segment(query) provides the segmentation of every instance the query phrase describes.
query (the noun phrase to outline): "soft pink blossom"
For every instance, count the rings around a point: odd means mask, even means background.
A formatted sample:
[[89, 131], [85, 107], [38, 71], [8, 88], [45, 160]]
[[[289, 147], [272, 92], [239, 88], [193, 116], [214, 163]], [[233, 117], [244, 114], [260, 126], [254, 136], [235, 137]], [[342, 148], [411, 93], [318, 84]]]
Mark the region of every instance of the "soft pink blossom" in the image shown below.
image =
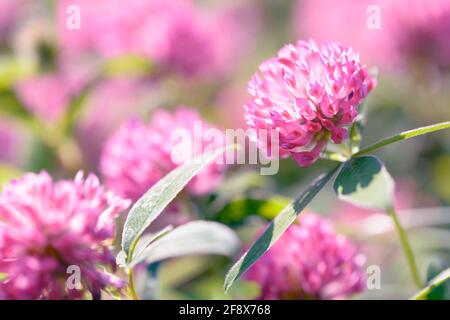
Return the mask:
[[[6, 280], [0, 281], [0, 299], [54, 299], [81, 298], [89, 291], [94, 299], [100, 298], [101, 290], [108, 286], [122, 286], [122, 281], [105, 271], [106, 268], [114, 269], [115, 259], [111, 246], [115, 231], [115, 218], [129, 206], [129, 202], [104, 189], [95, 175], [89, 175], [85, 180], [82, 173], [78, 174], [73, 181], [54, 181], [46, 172], [38, 174], [29, 173], [5, 186], [0, 196], [0, 272], [7, 275]], [[81, 272], [80, 277], [82, 286], [80, 290], [67, 288], [67, 281], [70, 274], [66, 273], [69, 266], [78, 266]]]
[[100, 82], [90, 93], [89, 97], [86, 99], [84, 109], [85, 111], [76, 124], [76, 136], [79, 144], [82, 149], [84, 157], [87, 163], [94, 168], [98, 167], [103, 146], [110, 136], [119, 128], [123, 121], [137, 114], [143, 109], [147, 110], [149, 102], [155, 103], [155, 87], [153, 83], [149, 83], [136, 79], [120, 77], [115, 77]]
[[312, 37], [316, 39], [326, 41], [330, 40], [337, 41], [354, 48], [361, 53], [364, 60], [380, 67], [382, 71], [388, 71], [411, 67], [412, 64], [425, 64], [435, 66], [441, 69], [450, 69], [450, 43], [449, 39], [450, 29], [450, 1], [446, 0], [397, 0], [393, 1], [387, 0], [299, 0], [294, 11], [294, 22], [296, 34], [301, 37]]
[[[176, 62], [177, 60], [168, 61], [165, 65], [178, 64], [180, 69], [185, 75], [221, 77], [230, 73], [250, 50], [251, 46], [254, 42], [255, 35], [259, 30], [261, 23], [261, 15], [257, 7], [250, 3], [245, 4], [241, 3], [229, 3], [225, 5], [217, 5], [211, 8], [197, 8], [195, 20], [197, 23], [191, 22], [190, 27], [184, 26], [179, 27], [179, 29], [192, 29], [192, 35], [196, 34], [195, 29], [202, 30], [201, 37], [197, 37], [197, 41], [201, 40], [205, 45], [201, 47], [189, 45], [186, 49], [183, 44], [187, 41], [183, 38], [174, 37], [172, 40], [173, 55], [186, 58], [186, 56], [197, 57], [189, 64]], [[190, 65], [190, 71], [185, 65]]]
[[13, 164], [13, 167], [19, 167], [27, 162], [32, 148], [32, 139], [30, 129], [21, 123], [18, 123], [12, 119], [8, 118], [0, 119], [0, 162], [7, 164]]
[[245, 84], [238, 82], [240, 83], [233, 83], [229, 85], [223, 86], [218, 93], [215, 100], [214, 105], [217, 106], [217, 111], [222, 123], [228, 128], [241, 128], [243, 129], [247, 127], [242, 110], [242, 106], [246, 103], [248, 99], [248, 95]]
[[[132, 53], [139, 54], [151, 54], [156, 58], [168, 51], [170, 46], [168, 35], [171, 27], [175, 20], [182, 20], [187, 19], [193, 14], [191, 2], [187, 0], [176, 0], [172, 1], [160, 0], [131, 0], [124, 6], [122, 0], [101, 0], [95, 1], [83, 0], [65, 1], [58, 1], [59, 29], [62, 48], [72, 51], [89, 50], [107, 57]], [[78, 7], [82, 16], [81, 24], [79, 29], [71, 29], [67, 27], [67, 9], [71, 4]]]
[[392, 38], [392, 55], [401, 67], [407, 68], [415, 64], [431, 67], [446, 72], [450, 71], [450, 1], [446, 0], [437, 0], [433, 1], [421, 0], [410, 1], [406, 0], [398, 0], [396, 1], [391, 1], [389, 9], [387, 13], [388, 30], [386, 30]]
[[[319, 41], [337, 41], [347, 46], [350, 46], [360, 53], [365, 62], [377, 65], [391, 58], [388, 48], [388, 41], [390, 41], [386, 33], [386, 0], [381, 0], [296, 0], [293, 18], [293, 23], [296, 35], [301, 38], [313, 38]], [[367, 27], [369, 14], [366, 12], [371, 5], [377, 6], [380, 10], [381, 18], [380, 16], [381, 29]]]
[[[149, 125], [136, 118], [132, 119], [124, 124], [111, 138], [106, 144], [101, 159], [100, 170], [105, 180], [106, 185], [120, 195], [135, 200], [139, 198], [153, 185], [160, 179], [184, 161], [192, 160], [192, 157], [187, 157], [183, 160], [172, 158], [174, 148], [180, 148], [180, 141], [175, 141], [175, 137], [172, 136], [176, 130], [182, 129], [189, 134], [189, 143], [185, 145], [189, 150], [178, 150], [182, 152], [187, 152], [193, 156], [198, 156], [208, 148], [210, 150], [219, 147], [223, 144], [223, 136], [220, 141], [208, 141], [208, 137], [203, 135], [199, 130], [195, 131], [196, 125], [200, 125], [202, 132], [214, 128], [201, 119], [197, 112], [189, 108], [178, 107], [173, 114], [163, 110], [158, 110], [153, 113], [151, 121]], [[208, 193], [214, 190], [222, 180], [225, 166], [217, 164], [211, 164], [202, 170], [188, 185], [188, 190], [194, 194], [200, 195]], [[194, 144], [199, 145], [196, 151]]]
[[259, 299], [341, 299], [364, 290], [365, 284], [365, 273], [363, 267], [365, 258], [349, 240], [343, 236], [336, 234], [330, 221], [311, 213], [305, 213], [300, 216], [297, 224], [290, 226], [274, 246], [259, 259], [246, 273], [245, 279], [259, 284], [261, 288]]
[[[318, 44], [311, 40], [287, 45], [280, 50], [277, 56], [266, 61], [259, 67], [259, 71], [252, 78], [249, 84], [249, 92], [252, 98], [245, 107], [246, 113], [246, 120], [249, 126], [256, 129], [265, 129], [279, 134], [279, 149], [281, 157], [291, 154], [300, 166], [308, 166], [315, 162], [330, 140], [336, 144], [341, 143], [348, 135], [348, 128], [354, 121], [358, 113], [358, 107], [375, 85], [375, 81], [368, 73], [367, 67], [359, 63], [359, 55], [350, 48], [344, 47], [337, 43], [329, 42]], [[269, 149], [268, 143], [260, 141], [261, 148]]]
[[51, 121], [57, 120], [64, 114], [68, 107], [71, 99], [71, 93], [69, 83], [65, 77], [56, 73], [51, 73], [49, 74], [37, 75], [20, 81], [16, 87], [16, 91], [25, 108], [38, 117], [44, 120]]
[[23, 6], [24, 2], [23, 0], [0, 0], [0, 40], [5, 40], [9, 34], [14, 24], [15, 20], [18, 16], [20, 12], [21, 7]]
[[14, 131], [9, 124], [1, 120], [0, 125], [0, 161], [2, 162], [6, 162], [14, 158], [13, 153], [14, 155], [15, 145], [17, 142], [16, 136]]
[[[160, 66], [164, 70], [178, 72], [188, 76], [211, 74], [216, 75], [221, 74], [229, 68], [231, 63], [235, 62], [236, 55], [243, 52], [243, 48], [249, 43], [250, 35], [254, 33], [254, 26], [258, 24], [257, 17], [243, 5], [240, 9], [230, 5], [224, 8], [203, 10], [191, 0], [129, 0], [124, 7], [122, 0], [63, 0], [58, 2], [58, 9], [59, 37], [63, 51], [76, 52], [92, 52], [105, 57], [113, 57], [129, 54], [137, 54], [149, 58]], [[67, 20], [69, 16], [66, 11], [69, 5], [76, 5], [80, 10], [82, 16], [80, 29], [67, 28]]]

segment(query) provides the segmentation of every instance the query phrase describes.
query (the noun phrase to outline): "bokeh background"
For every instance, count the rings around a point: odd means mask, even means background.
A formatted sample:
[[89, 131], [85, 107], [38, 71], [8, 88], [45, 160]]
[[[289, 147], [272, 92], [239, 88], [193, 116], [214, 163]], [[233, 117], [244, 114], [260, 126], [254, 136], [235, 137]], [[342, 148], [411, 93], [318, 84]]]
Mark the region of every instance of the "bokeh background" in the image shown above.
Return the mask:
[[[247, 82], [262, 61], [274, 55], [282, 45], [302, 39], [333, 40], [355, 48], [377, 79], [378, 84], [363, 106], [364, 122], [363, 145], [404, 130], [450, 119], [450, 0], [398, 0], [387, 1], [375, 0], [231, 0], [188, 1], [112, 0], [0, 0], [0, 182], [4, 183], [24, 172], [46, 170], [59, 179], [72, 177], [79, 169], [99, 173], [99, 160], [105, 141], [130, 117], [149, 119], [156, 108], [172, 109], [180, 104], [196, 108], [205, 119], [221, 128], [245, 128], [243, 106], [247, 99]], [[422, 274], [430, 278], [450, 265], [450, 135], [444, 131], [390, 146], [378, 152], [396, 181], [396, 206], [410, 234]], [[260, 176], [258, 166], [236, 166], [229, 169], [227, 178], [214, 193], [193, 199], [197, 218], [221, 221], [234, 228], [245, 243], [251, 241], [258, 229], [296, 195], [318, 174], [330, 166], [329, 161], [320, 161], [308, 169], [299, 168], [292, 159], [281, 160], [279, 174], [272, 176]], [[337, 201], [330, 187], [325, 189], [311, 204], [309, 209], [331, 218], [339, 231], [351, 237], [368, 257], [367, 266], [376, 265], [381, 269], [381, 288], [366, 291], [354, 298], [408, 298], [414, 291], [400, 247], [387, 215], [360, 209]], [[160, 265], [157, 281], [151, 280], [151, 270], [141, 271], [139, 283], [142, 297], [178, 299], [252, 298], [257, 295], [258, 287], [241, 281], [227, 296], [222, 289], [223, 278], [230, 260], [214, 257], [189, 257], [166, 261]], [[75, 3], [81, 10], [81, 28], [70, 29], [67, 24], [72, 12], [67, 9]], [[436, 298], [450, 298], [444, 288], [434, 293]]]

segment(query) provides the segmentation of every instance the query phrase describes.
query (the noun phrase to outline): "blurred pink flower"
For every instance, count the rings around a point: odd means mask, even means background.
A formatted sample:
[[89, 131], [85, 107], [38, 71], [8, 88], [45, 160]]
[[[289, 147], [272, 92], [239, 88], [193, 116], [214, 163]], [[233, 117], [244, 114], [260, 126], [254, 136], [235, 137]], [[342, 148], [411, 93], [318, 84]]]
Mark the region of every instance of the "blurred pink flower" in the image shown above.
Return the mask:
[[120, 77], [105, 80], [98, 84], [92, 91], [86, 101], [85, 112], [76, 124], [76, 137], [82, 149], [86, 161], [94, 168], [98, 168], [99, 161], [103, 146], [112, 133], [118, 129], [123, 121], [138, 113], [141, 107], [146, 106], [150, 97], [154, 100], [153, 93], [153, 84], [145, 83], [137, 79], [124, 78]]
[[247, 272], [245, 276], [245, 280], [257, 282], [261, 287], [261, 294], [259, 299], [341, 299], [364, 290], [365, 286], [365, 272], [363, 268], [365, 258], [349, 240], [343, 236], [336, 234], [330, 221], [311, 213], [303, 213], [298, 220], [299, 224], [291, 225], [274, 246], [259, 259]]
[[217, 107], [217, 111], [222, 123], [228, 128], [240, 128], [244, 129], [247, 127], [242, 110], [242, 106], [247, 102], [248, 98], [248, 93], [245, 84], [239, 83], [232, 83], [232, 84], [224, 86], [220, 89], [220, 91], [216, 97], [215, 104]]
[[[172, 39], [173, 49], [170, 51], [178, 58], [171, 61], [166, 61], [166, 65], [179, 65], [179, 69], [187, 76], [191, 75], [198, 76], [222, 76], [228, 74], [232, 69], [238, 65], [240, 58], [250, 51], [254, 39], [261, 26], [261, 14], [256, 5], [249, 3], [228, 3], [221, 6], [217, 5], [213, 8], [197, 9], [196, 23], [191, 21], [190, 26], [179, 26], [179, 30], [191, 29], [190, 35], [183, 31]], [[199, 47], [195, 42], [200, 40], [204, 45]], [[188, 43], [189, 37], [193, 40]], [[204, 30], [200, 33], [197, 33], [199, 30]], [[187, 63], [183, 61], [188, 58]]]
[[[189, 142], [182, 146], [191, 150], [178, 150], [182, 152], [191, 152], [198, 156], [208, 148], [210, 150], [221, 146], [214, 141], [210, 142], [206, 136], [199, 135], [195, 128], [200, 123], [203, 131], [214, 128], [204, 121], [200, 117], [194, 110], [179, 106], [173, 114], [163, 110], [158, 110], [153, 113], [151, 122], [148, 126], [140, 120], [135, 118], [125, 123], [111, 138], [105, 145], [100, 164], [100, 170], [107, 186], [122, 196], [135, 200], [139, 198], [153, 185], [160, 179], [180, 164], [174, 162], [172, 155], [173, 150], [179, 147], [179, 142], [174, 141], [172, 136], [175, 131], [181, 129], [190, 134]], [[208, 193], [214, 190], [222, 180], [224, 173], [225, 165], [211, 164], [201, 171], [188, 185], [188, 190], [194, 194], [200, 195]], [[195, 150], [193, 144], [199, 144], [199, 150]], [[189, 157], [185, 157], [184, 161], [190, 161]]]
[[0, 121], [0, 161], [3, 162], [8, 162], [15, 157], [13, 156], [15, 147], [16, 139], [15, 134], [13, 130], [8, 124], [9, 123], [3, 123], [3, 121]]
[[23, 0], [0, 0], [0, 40], [5, 40], [11, 30], [10, 30], [16, 19], [24, 2]]
[[[384, 0], [303, 0], [297, 2], [294, 19], [295, 31], [299, 37], [312, 37], [316, 39], [325, 41], [329, 40], [338, 41], [346, 45], [351, 46], [361, 53], [363, 60], [379, 66], [383, 70], [394, 70], [410, 66], [414, 63], [425, 63], [448, 69], [450, 65], [450, 4], [449, 0], [437, 0], [433, 1], [425, 0], [398, 0], [394, 1]], [[371, 15], [379, 20], [379, 28], [370, 25]]]
[[442, 71], [450, 71], [450, 1], [446, 0], [437, 0], [433, 1], [421, 0], [410, 1], [406, 0], [398, 0], [396, 1], [391, 1], [388, 13], [387, 11], [389, 27], [388, 31], [392, 38], [392, 53], [397, 59], [400, 66], [407, 68], [414, 64], [422, 64], [434, 67]]
[[[375, 85], [375, 80], [368, 74], [367, 67], [360, 64], [358, 55], [351, 49], [332, 42], [326, 42], [318, 45], [313, 41], [299, 41], [296, 45], [287, 45], [280, 50], [277, 57], [265, 61], [259, 68], [259, 72], [254, 75], [249, 84], [249, 92], [252, 97], [245, 107], [246, 113], [246, 121], [250, 127], [258, 129], [265, 129], [279, 133], [280, 154], [285, 157], [290, 153], [300, 166], [308, 166], [314, 163], [331, 138], [333, 143], [340, 144], [347, 136], [347, 127], [353, 123], [358, 112], [358, 107]], [[260, 144], [263, 149], [269, 149], [263, 140]]]
[[71, 93], [69, 84], [64, 76], [55, 73], [47, 74], [34, 76], [20, 81], [15, 88], [19, 98], [27, 109], [32, 113], [43, 120], [50, 121], [58, 120], [64, 113], [67, 109], [69, 105], [71, 97]]
[[24, 164], [27, 160], [32, 148], [31, 145], [32, 139], [30, 131], [25, 125], [19, 124], [8, 118], [0, 119], [0, 162], [4, 164], [11, 164], [15, 167], [19, 167]]
[[[167, 51], [169, 46], [168, 35], [172, 23], [178, 19], [184, 19], [192, 14], [192, 7], [189, 0], [176, 0], [172, 1], [158, 0], [130, 0], [125, 7], [121, 0], [100, 0], [96, 1], [82, 0], [64, 0], [58, 2], [59, 28], [61, 43], [62, 47], [70, 51], [91, 50], [104, 56], [108, 57], [132, 53], [149, 55], [157, 57]], [[66, 26], [69, 15], [66, 10], [73, 5], [78, 6], [82, 17], [80, 29], [71, 29]]]
[[[30, 173], [4, 187], [0, 197], [0, 272], [7, 274], [6, 280], [0, 281], [0, 299], [54, 299], [81, 298], [89, 291], [94, 299], [100, 298], [100, 291], [108, 286], [122, 286], [122, 281], [102, 269], [106, 267], [115, 268], [115, 257], [110, 249], [115, 231], [115, 218], [130, 205], [129, 201], [118, 197], [101, 186], [96, 176], [90, 175], [84, 180], [81, 171], [73, 181], [54, 181], [46, 172], [38, 174]], [[81, 272], [80, 277], [82, 289], [69, 289], [66, 282], [69, 276], [66, 272], [69, 266], [78, 266]]]
[[[363, 61], [372, 64], [378, 64], [391, 58], [389, 52], [386, 41], [389, 40], [386, 33], [385, 18], [386, 0], [342, 0], [338, 1], [330, 0], [297, 0], [294, 12], [294, 27], [297, 36], [301, 38], [313, 38], [319, 41], [336, 41], [341, 43], [346, 46], [350, 46], [362, 55]], [[366, 11], [372, 4], [381, 7], [381, 29], [367, 28], [367, 22], [369, 15]]]
[[[202, 12], [191, 0], [129, 0], [125, 7], [122, 0], [99, 0], [95, 1], [83, 0], [64, 0], [58, 2], [59, 32], [62, 48], [66, 51], [91, 51], [106, 57], [112, 57], [127, 54], [137, 54], [146, 56], [155, 61], [163, 68], [177, 71], [189, 76], [194, 75], [215, 74], [223, 72], [233, 60], [236, 54], [242, 52], [242, 48], [250, 39], [249, 34], [255, 24], [255, 15], [244, 7], [242, 11], [237, 10], [233, 7], [216, 10], [211, 13]], [[78, 5], [82, 16], [80, 29], [70, 30], [66, 25], [69, 16], [66, 10], [71, 5]], [[245, 13], [248, 19], [242, 19], [241, 11]], [[221, 36], [217, 37], [218, 32]]]

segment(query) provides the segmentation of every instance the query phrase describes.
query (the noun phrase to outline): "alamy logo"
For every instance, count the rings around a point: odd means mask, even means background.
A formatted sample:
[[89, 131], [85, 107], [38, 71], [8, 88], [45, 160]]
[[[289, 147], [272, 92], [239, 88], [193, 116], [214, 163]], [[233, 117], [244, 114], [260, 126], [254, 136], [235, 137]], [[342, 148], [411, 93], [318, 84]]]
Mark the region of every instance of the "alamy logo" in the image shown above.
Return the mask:
[[370, 265], [366, 270], [367, 278], [366, 283], [368, 291], [369, 290], [380, 290], [381, 288], [381, 270], [379, 266], [375, 265]]
[[66, 22], [66, 25], [67, 29], [72, 30], [77, 30], [81, 29], [81, 10], [79, 6], [75, 5], [69, 5], [66, 10], [66, 12], [68, 15]]
[[[178, 165], [191, 162], [203, 162], [201, 155], [205, 155], [213, 152], [222, 146], [235, 144], [240, 146], [239, 150], [228, 149], [224, 156], [216, 158], [215, 164], [248, 164], [252, 165], [261, 164], [260, 171], [261, 175], [275, 175], [279, 169], [279, 134], [276, 130], [254, 129], [226, 129], [224, 134], [219, 129], [213, 128], [204, 128], [201, 121], [196, 121], [192, 132], [186, 129], [178, 128], [171, 134], [171, 141], [175, 144], [171, 151], [171, 158], [172, 162]], [[265, 146], [265, 148], [258, 148], [258, 146]]]
[[366, 12], [368, 15], [366, 23], [367, 28], [370, 30], [377, 30], [381, 29], [381, 8], [377, 5], [371, 5], [367, 7]]
[[66, 282], [67, 289], [72, 290], [80, 290], [83, 288], [81, 282], [81, 270], [79, 266], [75, 265], [71, 265], [67, 267], [66, 273], [69, 275]]

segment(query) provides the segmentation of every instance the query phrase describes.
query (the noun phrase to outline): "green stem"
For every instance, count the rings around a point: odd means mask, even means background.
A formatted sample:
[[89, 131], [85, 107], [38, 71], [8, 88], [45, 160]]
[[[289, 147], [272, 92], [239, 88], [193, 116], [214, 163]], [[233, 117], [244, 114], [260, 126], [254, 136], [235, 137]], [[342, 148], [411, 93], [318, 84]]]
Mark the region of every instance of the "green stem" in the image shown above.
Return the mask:
[[391, 207], [386, 210], [392, 218], [402, 246], [404, 252], [406, 256], [409, 268], [413, 278], [414, 282], [419, 289], [422, 288], [422, 283], [415, 259], [413, 251], [408, 238], [407, 234], [405, 230], [402, 226], [398, 216], [394, 208]]
[[349, 159], [343, 155], [339, 153], [324, 152], [321, 156], [321, 159], [324, 159], [336, 162], [338, 162], [342, 163], [347, 161]]
[[135, 290], [134, 286], [133, 277], [133, 273], [132, 268], [129, 268], [128, 271], [129, 282], [129, 286], [131, 297], [134, 300], [139, 300], [139, 298]]
[[428, 126], [414, 129], [407, 131], [401, 133], [381, 140], [365, 148], [354, 154], [354, 156], [358, 156], [372, 152], [387, 145], [400, 141], [418, 136], [429, 133], [450, 128], [450, 121], [445, 121], [447, 122], [443, 122]]

